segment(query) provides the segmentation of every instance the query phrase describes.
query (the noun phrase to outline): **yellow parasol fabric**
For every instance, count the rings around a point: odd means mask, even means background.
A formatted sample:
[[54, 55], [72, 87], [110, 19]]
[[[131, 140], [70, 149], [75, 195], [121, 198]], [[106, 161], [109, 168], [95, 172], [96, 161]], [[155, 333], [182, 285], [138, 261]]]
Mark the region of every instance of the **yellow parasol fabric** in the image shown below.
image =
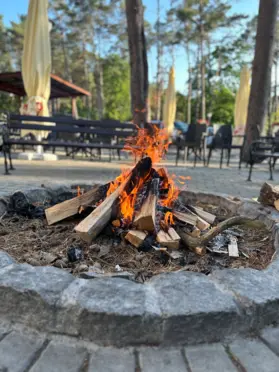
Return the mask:
[[234, 118], [235, 125], [235, 129], [234, 133], [242, 135], [245, 131], [247, 117], [250, 92], [250, 84], [251, 74], [249, 68], [246, 66], [244, 66], [241, 72], [239, 89], [236, 96], [235, 109], [235, 120]]
[[168, 86], [167, 88], [165, 100], [163, 112], [163, 122], [167, 130], [169, 135], [171, 136], [174, 128], [174, 124], [176, 113], [176, 101], [175, 80], [175, 70], [173, 66], [172, 66], [170, 70], [169, 77]]
[[[24, 45], [22, 61], [22, 72], [24, 87], [28, 97], [27, 104], [25, 104], [24, 109], [26, 114], [41, 116], [49, 116], [48, 103], [50, 95], [51, 52], [50, 39], [49, 30], [50, 32], [50, 27], [48, 19], [48, 0], [30, 0], [29, 4], [28, 13], [25, 26], [24, 39]], [[40, 135], [44, 135], [48, 132], [44, 132]]]

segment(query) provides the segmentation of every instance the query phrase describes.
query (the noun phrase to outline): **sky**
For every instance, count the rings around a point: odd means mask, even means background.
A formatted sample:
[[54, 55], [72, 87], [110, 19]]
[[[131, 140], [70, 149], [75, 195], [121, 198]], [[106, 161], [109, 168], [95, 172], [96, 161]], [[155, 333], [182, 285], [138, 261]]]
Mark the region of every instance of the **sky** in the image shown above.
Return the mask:
[[[0, 12], [4, 17], [4, 24], [9, 25], [10, 21], [17, 21], [19, 14], [26, 14], [27, 12], [29, 0], [0, 0]], [[184, 93], [186, 88], [187, 71], [186, 56], [182, 49], [176, 49], [175, 54], [176, 84], [176, 89], [183, 93]], [[258, 12], [259, 0], [233, 0], [233, 5], [231, 13], [241, 13], [249, 15], [251, 17], [255, 16]], [[156, 21], [157, 13], [157, 4], [156, 0], [143, 0], [144, 5], [146, 6], [145, 17], [149, 22], [153, 23]], [[149, 80], [152, 81], [156, 75], [156, 50], [154, 47], [149, 54], [148, 58], [149, 68]], [[161, 0], [161, 11], [162, 17], [170, 5], [170, 0]], [[166, 68], [170, 67], [171, 63], [168, 50], [166, 52], [164, 60]]]

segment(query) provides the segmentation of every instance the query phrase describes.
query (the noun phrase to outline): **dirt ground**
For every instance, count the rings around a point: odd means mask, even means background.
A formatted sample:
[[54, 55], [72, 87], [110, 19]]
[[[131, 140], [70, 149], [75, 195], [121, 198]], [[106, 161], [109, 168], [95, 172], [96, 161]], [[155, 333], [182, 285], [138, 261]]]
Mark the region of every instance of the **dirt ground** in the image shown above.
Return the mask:
[[[104, 273], [114, 273], [120, 270], [134, 274], [137, 281], [142, 282], [159, 273], [182, 270], [209, 274], [213, 269], [236, 268], [251, 268], [262, 270], [271, 262], [274, 253], [270, 232], [262, 225], [242, 226], [234, 226], [229, 233], [237, 237], [240, 257], [232, 258], [226, 253], [215, 253], [208, 250], [206, 255], [201, 257], [182, 246], [178, 251], [167, 253], [154, 250], [147, 252], [141, 252], [120, 237], [111, 237], [106, 230], [90, 245], [81, 241], [74, 231], [74, 226], [78, 223], [78, 219], [63, 222], [53, 226], [48, 226], [45, 219], [29, 219], [25, 217], [14, 215], [15, 216], [2, 218], [0, 222], [0, 247], [20, 263], [28, 263], [35, 266], [42, 266], [49, 265], [61, 268], [68, 271], [77, 276], [82, 273], [91, 272], [102, 275]], [[219, 220], [223, 219], [227, 212], [214, 206], [202, 206], [207, 210], [217, 215]], [[71, 260], [78, 259], [74, 262], [69, 261], [69, 255]], [[174, 253], [177, 257], [170, 257]]]

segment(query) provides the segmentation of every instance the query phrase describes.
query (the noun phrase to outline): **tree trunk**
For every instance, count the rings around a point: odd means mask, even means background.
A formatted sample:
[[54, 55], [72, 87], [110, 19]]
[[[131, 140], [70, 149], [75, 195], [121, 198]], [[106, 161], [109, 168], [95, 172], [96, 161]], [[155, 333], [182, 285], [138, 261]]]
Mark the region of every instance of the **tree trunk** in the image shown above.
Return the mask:
[[197, 86], [196, 103], [196, 110], [195, 115], [196, 121], [200, 119], [201, 94], [201, 87], [200, 70], [201, 72], [200, 63], [200, 51], [198, 48], [197, 55], [197, 64], [196, 62], [197, 70]]
[[148, 71], [146, 47], [146, 42], [144, 32], [143, 6], [141, 0], [126, 0], [126, 12], [128, 31], [130, 61], [131, 77], [131, 94], [133, 122], [139, 126], [146, 124], [147, 112], [148, 84]]
[[190, 124], [191, 122], [192, 96], [192, 70], [191, 66], [190, 57], [189, 43], [187, 41], [186, 43], [186, 51], [188, 66], [188, 89], [187, 108], [187, 123]]
[[157, 0], [157, 52], [157, 75], [156, 88], [157, 92], [156, 93], [156, 111], [155, 116], [156, 120], [160, 120], [161, 116], [161, 100], [162, 88], [161, 73], [161, 69], [162, 49], [160, 33], [160, 13], [161, 9], [160, 5], [160, 0]]
[[201, 63], [201, 96], [202, 100], [201, 115], [203, 120], [207, 119], [206, 118], [206, 90], [205, 71], [205, 67], [204, 46], [204, 41], [205, 35], [204, 26], [203, 1], [205, 0], [200, 0], [199, 6], [200, 18], [200, 43]]
[[250, 95], [246, 128], [246, 139], [243, 154], [243, 161], [249, 161], [249, 147], [251, 143], [259, 138], [263, 128], [270, 90], [270, 82], [274, 41], [275, 37], [276, 25], [278, 9], [278, 0], [260, 0], [259, 13], [257, 31], [255, 53], [253, 64], [252, 79], [251, 91]]
[[97, 63], [94, 72], [94, 78], [96, 89], [96, 102], [98, 117], [99, 120], [103, 118], [104, 104], [103, 85], [103, 74], [102, 65], [99, 60]]

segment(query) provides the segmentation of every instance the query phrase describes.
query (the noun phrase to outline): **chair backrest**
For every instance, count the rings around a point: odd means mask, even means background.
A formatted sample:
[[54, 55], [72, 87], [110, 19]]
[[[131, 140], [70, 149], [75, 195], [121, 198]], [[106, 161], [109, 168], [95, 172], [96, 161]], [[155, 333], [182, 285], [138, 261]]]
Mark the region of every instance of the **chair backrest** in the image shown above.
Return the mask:
[[226, 125], [222, 125], [218, 130], [214, 137], [213, 142], [213, 147], [218, 148], [218, 147], [221, 148], [224, 146], [231, 146], [232, 142], [232, 129], [231, 125], [227, 124]]
[[186, 133], [185, 134], [185, 139], [186, 143], [191, 144], [200, 145], [203, 134], [204, 133], [206, 133], [207, 128], [206, 124], [190, 124]]

